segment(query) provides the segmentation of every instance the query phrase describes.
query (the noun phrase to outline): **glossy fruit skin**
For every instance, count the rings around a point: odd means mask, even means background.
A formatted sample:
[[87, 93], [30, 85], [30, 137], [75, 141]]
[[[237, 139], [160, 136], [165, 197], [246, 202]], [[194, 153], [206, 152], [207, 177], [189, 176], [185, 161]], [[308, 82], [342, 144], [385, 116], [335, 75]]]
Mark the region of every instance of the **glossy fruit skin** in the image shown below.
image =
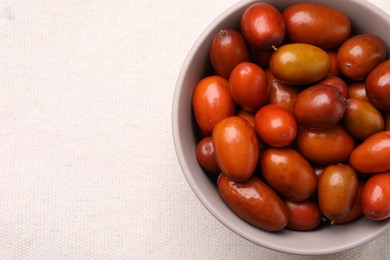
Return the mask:
[[235, 104], [231, 96], [230, 91], [229, 82], [224, 78], [220, 76], [209, 76], [200, 80], [195, 87], [192, 98], [192, 105], [196, 121], [200, 129], [206, 133], [210, 133], [216, 124], [223, 119], [234, 115], [235, 111]]
[[386, 171], [390, 171], [390, 131], [383, 131], [372, 135], [359, 145], [353, 150], [350, 156], [349, 163], [354, 169], [363, 174], [365, 173], [367, 174], [378, 173]]
[[236, 182], [231, 180], [222, 173], [217, 180], [217, 184], [220, 195], [230, 209], [236, 213], [235, 214], [245, 221], [261, 229], [268, 231], [278, 231], [282, 229], [287, 225], [288, 219], [286, 205], [281, 199], [271, 188], [258, 178], [254, 176], [246, 182]]
[[323, 5], [311, 3], [299, 3], [292, 5], [283, 11], [283, 15], [286, 24], [287, 38], [292, 42], [298, 42], [312, 44], [324, 49], [330, 49], [338, 46], [346, 40], [350, 36], [351, 30], [351, 23], [348, 16], [337, 10]]
[[390, 217], [390, 172], [385, 172], [374, 175], [368, 179], [363, 188], [361, 198], [362, 200], [361, 205], [363, 213], [367, 218], [374, 220], [382, 220]]
[[348, 105], [344, 115], [342, 121], [344, 125], [351, 134], [358, 139], [363, 140], [372, 135], [376, 133], [384, 130], [384, 120], [382, 115], [380, 111], [374, 107], [371, 103], [354, 98], [351, 98], [347, 100]]
[[278, 9], [269, 4], [265, 3], [256, 3], [249, 6], [244, 12], [241, 18], [240, 25], [242, 33], [245, 38], [254, 49], [264, 51], [268, 50], [272, 50], [272, 45], [277, 47], [281, 45], [285, 37], [285, 24], [282, 16]]
[[231, 95], [236, 104], [237, 104], [245, 110], [252, 112], [256, 112], [260, 107], [266, 103], [268, 95], [268, 81], [267, 76], [265, 72], [262, 68], [255, 64], [250, 62], [244, 62], [237, 65], [232, 71], [230, 75], [229, 82], [230, 87]]
[[348, 89], [348, 93], [350, 98], [356, 98], [365, 101], [370, 102], [366, 94], [365, 86], [365, 82], [363, 81], [356, 81], [358, 82], [353, 82], [349, 84]]
[[266, 183], [270, 185], [273, 189], [279, 193], [285, 198], [290, 201], [302, 201], [307, 199], [315, 192], [317, 185], [317, 178], [312, 167], [306, 159], [302, 155], [292, 148], [268, 148], [263, 153], [261, 157], [261, 171]]
[[340, 72], [338, 67], [337, 58], [337, 53], [329, 50], [325, 52], [327, 52], [330, 58], [331, 62], [331, 68], [329, 74], [329, 75], [338, 76], [340, 75]]
[[390, 110], [390, 60], [386, 60], [373, 69], [366, 79], [366, 93], [369, 99], [373, 105], [380, 109], [386, 110]]
[[331, 128], [325, 129], [314, 129], [306, 128], [301, 126], [299, 127], [295, 143], [297, 150], [311, 162], [322, 165], [335, 164], [342, 162], [347, 162], [350, 155], [355, 146], [355, 141], [351, 135], [339, 124]]
[[313, 45], [297, 43], [296, 43], [282, 45], [272, 56], [270, 62], [270, 68], [273, 75], [282, 82], [289, 85], [302, 85], [314, 83], [326, 77], [330, 71], [331, 63], [329, 56], [325, 51]]
[[286, 109], [282, 107], [273, 104], [269, 104], [264, 106], [257, 111], [255, 115], [255, 129], [257, 133], [265, 143], [271, 146], [276, 147], [283, 147], [288, 145], [292, 143], [296, 136], [297, 132], [297, 124], [295, 119], [293, 115]]
[[384, 42], [380, 37], [370, 34], [360, 34], [350, 38], [343, 43], [340, 47], [337, 53], [337, 59], [339, 68], [342, 74], [348, 78], [352, 80], [364, 80], [373, 69], [379, 64], [384, 61], [387, 54], [387, 48]]
[[334, 222], [334, 224], [345, 224], [350, 223], [359, 218], [363, 215], [363, 212], [361, 206], [361, 197], [362, 199], [361, 193], [364, 186], [364, 182], [360, 181], [359, 180], [358, 190], [355, 201], [354, 202], [350, 210], [347, 214], [347, 215], [341, 218], [336, 219]]
[[238, 31], [230, 29], [220, 30], [214, 37], [211, 43], [210, 48], [210, 60], [213, 67], [218, 74], [226, 78], [228, 78], [231, 72], [236, 65], [242, 62], [249, 61], [250, 59], [250, 52], [249, 47], [242, 35]]
[[318, 199], [321, 212], [332, 222], [338, 219], [346, 216], [351, 209], [356, 198], [359, 184], [357, 175], [353, 168], [345, 164], [339, 164], [337, 165], [329, 165], [320, 176], [318, 182]]
[[319, 129], [325, 129], [336, 125], [340, 121], [344, 114], [346, 107], [346, 101], [339, 90], [332, 86], [321, 84], [316, 85], [305, 89], [298, 95], [295, 103], [294, 112], [297, 122], [302, 125], [307, 127]]
[[286, 228], [293, 230], [302, 231], [307, 231], [316, 229], [320, 225], [321, 221], [322, 214], [318, 205], [317, 201], [313, 199], [307, 199], [307, 200], [299, 202], [285, 201], [289, 217], [288, 223]]
[[221, 171], [216, 161], [214, 149], [211, 136], [206, 136], [208, 137], [205, 137], [198, 143], [196, 151], [196, 157], [201, 167], [208, 173], [213, 176], [217, 176], [219, 175]]
[[343, 80], [339, 77], [332, 75], [328, 75], [328, 76], [319, 82], [318, 84], [324, 84], [332, 86], [336, 88], [340, 91], [342, 96], [346, 99], [349, 98], [348, 87], [344, 80]]
[[246, 119], [236, 116], [232, 116], [221, 121], [214, 127], [212, 134], [212, 140], [218, 165], [223, 173], [231, 179], [238, 182], [242, 182], [247, 180], [252, 176], [257, 164], [259, 157], [259, 145], [256, 133], [254, 129]]
[[268, 85], [269, 91], [267, 103], [277, 105], [282, 107], [286, 109], [291, 113], [294, 114], [294, 109], [296, 98], [299, 92], [298, 88], [284, 84], [274, 77], [271, 72], [270, 69], [267, 69], [266, 72], [268, 80]]

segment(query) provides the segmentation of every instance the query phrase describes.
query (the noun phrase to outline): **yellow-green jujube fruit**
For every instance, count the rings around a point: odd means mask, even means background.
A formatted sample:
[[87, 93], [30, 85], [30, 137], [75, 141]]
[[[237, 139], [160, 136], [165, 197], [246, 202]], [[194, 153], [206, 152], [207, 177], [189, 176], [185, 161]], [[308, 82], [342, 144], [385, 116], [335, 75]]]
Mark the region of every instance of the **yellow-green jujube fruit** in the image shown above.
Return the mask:
[[282, 46], [275, 51], [272, 56], [270, 62], [270, 70], [275, 77], [284, 83], [290, 85], [305, 85], [314, 83], [322, 79], [327, 76], [331, 68], [331, 61], [328, 54], [320, 48], [310, 44], [298, 43], [290, 43]]

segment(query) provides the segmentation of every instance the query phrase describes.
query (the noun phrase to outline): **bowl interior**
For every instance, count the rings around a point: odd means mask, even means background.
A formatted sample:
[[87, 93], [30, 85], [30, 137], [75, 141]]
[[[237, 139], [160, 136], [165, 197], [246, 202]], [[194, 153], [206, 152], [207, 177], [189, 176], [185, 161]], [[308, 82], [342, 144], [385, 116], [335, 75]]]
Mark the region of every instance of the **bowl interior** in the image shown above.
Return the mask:
[[[285, 230], [275, 233], [266, 232], [246, 223], [239, 218], [228, 208], [220, 197], [215, 184], [203, 171], [197, 163], [195, 152], [196, 148], [196, 141], [194, 131], [194, 124], [191, 105], [192, 92], [196, 83], [210, 71], [208, 64], [209, 54], [209, 45], [213, 36], [221, 29], [232, 28], [238, 28], [240, 18], [244, 10], [251, 4], [259, 1], [248, 0], [237, 3], [214, 20], [201, 35], [193, 46], [184, 63], [178, 79], [174, 95], [172, 115], [173, 138], [179, 162], [183, 172], [192, 190], [207, 209], [223, 224], [246, 239], [265, 247], [286, 253], [312, 255], [326, 254], [338, 252], [356, 247], [377, 237], [390, 228], [390, 220], [376, 222], [363, 218], [347, 225], [327, 226], [314, 231], [304, 232]], [[390, 47], [390, 18], [383, 12], [369, 3], [361, 0], [329, 0], [325, 1], [315, 0], [307, 0], [307, 2], [321, 3], [337, 9], [347, 14], [352, 22], [353, 33], [371, 33], [380, 36]], [[292, 4], [302, 2], [298, 0], [263, 0], [277, 7], [281, 11]]]

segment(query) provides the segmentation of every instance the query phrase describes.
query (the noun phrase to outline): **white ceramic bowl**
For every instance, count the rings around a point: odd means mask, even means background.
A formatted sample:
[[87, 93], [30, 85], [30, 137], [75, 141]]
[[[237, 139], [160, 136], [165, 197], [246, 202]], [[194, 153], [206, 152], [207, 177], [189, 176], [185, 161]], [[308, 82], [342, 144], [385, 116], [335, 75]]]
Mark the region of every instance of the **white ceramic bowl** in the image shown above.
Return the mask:
[[[390, 228], [390, 220], [378, 222], [371, 221], [363, 217], [357, 221], [346, 225], [328, 226], [314, 231], [304, 232], [285, 230], [275, 233], [263, 231], [243, 221], [230, 210], [219, 196], [215, 183], [208, 178], [197, 162], [195, 153], [197, 145], [194, 132], [194, 122], [191, 104], [192, 91], [197, 82], [210, 70], [209, 63], [209, 45], [213, 36], [221, 29], [234, 28], [238, 29], [240, 18], [243, 12], [250, 4], [261, 1], [245, 0], [231, 7], [213, 21], [200, 36], [193, 46], [184, 63], [178, 79], [174, 95], [172, 114], [173, 137], [178, 159], [184, 174], [192, 190], [207, 209], [224, 225], [241, 236], [255, 243], [264, 247], [286, 253], [306, 255], [317, 255], [334, 253], [354, 248], [376, 238]], [[390, 48], [390, 17], [382, 11], [368, 2], [361, 0], [307, 0], [307, 2], [321, 3], [337, 9], [347, 14], [352, 22], [353, 33], [371, 33], [381, 36]], [[294, 3], [302, 2], [302, 0], [266, 0], [262, 1], [269, 3], [282, 10]]]

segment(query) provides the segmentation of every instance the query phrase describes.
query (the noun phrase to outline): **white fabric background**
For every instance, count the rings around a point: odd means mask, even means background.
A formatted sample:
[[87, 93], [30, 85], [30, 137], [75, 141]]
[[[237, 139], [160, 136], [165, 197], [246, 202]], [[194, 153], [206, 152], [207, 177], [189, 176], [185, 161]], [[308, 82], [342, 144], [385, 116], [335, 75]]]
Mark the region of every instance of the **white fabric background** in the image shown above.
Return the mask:
[[[171, 106], [175, 84], [179, 71], [187, 53], [198, 36], [213, 19], [237, 1], [141, 0], [0, 0], [0, 259], [271, 259], [309, 259], [301, 256], [291, 256], [254, 245], [233, 233], [212, 217], [196, 198], [183, 177], [173, 146], [171, 130]], [[357, 249], [342, 253], [313, 259], [383, 259], [390, 254], [390, 232]], [[390, 13], [390, 4], [385, 0], [369, 0], [383, 9]]]

